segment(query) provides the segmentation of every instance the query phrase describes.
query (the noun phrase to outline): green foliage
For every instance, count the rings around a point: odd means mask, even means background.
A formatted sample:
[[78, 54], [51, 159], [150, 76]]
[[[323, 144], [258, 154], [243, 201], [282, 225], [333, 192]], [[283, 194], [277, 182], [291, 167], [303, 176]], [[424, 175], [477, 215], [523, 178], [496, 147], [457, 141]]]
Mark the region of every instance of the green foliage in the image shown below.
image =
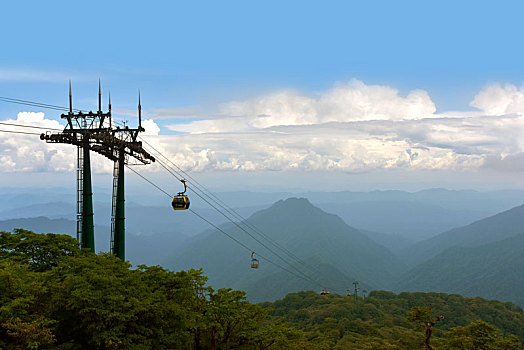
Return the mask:
[[30, 349], [37, 349], [42, 346], [48, 346], [52, 344], [56, 341], [55, 337], [47, 326], [52, 322], [48, 321], [41, 317], [25, 322], [19, 318], [11, 318], [0, 325], [6, 330], [6, 334], [14, 340], [14, 343], [21, 347], [26, 347]]
[[418, 306], [411, 308], [408, 313], [407, 320], [411, 322], [416, 322], [424, 324], [428, 323], [433, 321], [433, 313], [430, 307], [422, 306]]
[[290, 339], [300, 338], [301, 333], [279, 321], [271, 321], [264, 309], [246, 301], [244, 292], [227, 289], [214, 290], [206, 285], [206, 279], [200, 271], [193, 270], [176, 272], [169, 271], [157, 266], [139, 266], [135, 268], [110, 254], [98, 255], [79, 249], [76, 241], [65, 235], [42, 235], [19, 229], [14, 233], [0, 232], [0, 349], [37, 348], [76, 349], [143, 349], [246, 348], [275, 349], [291, 343]]
[[[418, 349], [423, 343], [417, 324], [432, 319], [431, 311], [446, 317], [434, 329], [434, 343], [448, 349], [459, 347], [485, 349], [518, 349], [524, 336], [524, 315], [521, 309], [513, 304], [439, 293], [395, 293], [380, 291], [371, 292], [367, 298], [358, 298], [359, 308], [354, 308], [354, 298], [333, 294], [321, 296], [313, 292], [294, 293], [277, 302], [257, 305], [247, 302], [245, 292], [229, 289], [213, 289], [199, 270], [173, 272], [158, 266], [133, 266], [109, 254], [95, 254], [78, 248], [76, 241], [65, 235], [40, 235], [22, 229], [12, 233], [0, 232], [0, 349]], [[425, 306], [433, 304], [432, 310]]]
[[[511, 301], [524, 307], [524, 261], [521, 257], [524, 249], [524, 232], [509, 238], [478, 246], [470, 247], [458, 244], [445, 250], [417, 266], [403, 276], [397, 283], [395, 289], [400, 290], [407, 290], [428, 291], [437, 290], [449, 293], [456, 293], [467, 296], [480, 296], [485, 298]], [[499, 237], [499, 231], [493, 226], [493, 237]], [[445, 241], [449, 244], [451, 238]], [[521, 227], [518, 224], [515, 228]], [[520, 210], [524, 210], [524, 205]]]
[[[354, 228], [349, 226], [337, 216], [325, 212], [314, 206], [306, 199], [290, 198], [284, 201], [278, 201], [268, 209], [255, 213], [249, 220], [251, 224], [268, 233], [269, 237], [283, 243], [284, 247], [300, 258], [301, 262], [315, 267], [310, 277], [318, 282], [340, 290], [347, 288], [347, 281], [359, 280], [362, 288], [368, 290], [373, 286], [385, 287], [393, 282], [406, 269], [402, 262], [388, 250]], [[250, 300], [259, 302], [281, 298], [293, 291], [319, 288], [316, 284], [291, 276], [274, 265], [261, 263], [262, 269], [257, 274], [249, 267], [249, 255], [239, 246], [232, 244], [230, 240], [217, 230], [205, 235], [199, 240], [187, 245], [184, 250], [167, 260], [166, 266], [202, 267], [209, 275], [213, 285], [224, 287], [231, 287], [247, 291]], [[228, 231], [234, 236], [243, 234], [238, 227], [228, 227]], [[296, 268], [303, 269], [297, 262]]]
[[445, 350], [465, 350], [469, 349], [488, 350], [496, 350], [503, 349], [507, 350], [514, 349], [520, 349], [523, 347], [515, 335], [510, 335], [506, 337], [501, 336], [497, 328], [481, 320], [477, 320], [466, 326], [452, 328], [451, 330], [446, 333], [446, 337], [442, 342], [442, 349]]
[[65, 258], [79, 253], [80, 249], [76, 240], [71, 237], [66, 235], [46, 234], [36, 234], [30, 231], [19, 229], [14, 229], [15, 234], [0, 231], [0, 259], [8, 259], [26, 263], [33, 269], [39, 271], [44, 271], [56, 266]]
[[359, 297], [359, 310], [355, 311], [353, 297], [335, 295], [323, 296], [313, 292], [304, 292], [288, 294], [284, 299], [271, 303], [260, 304], [275, 318], [283, 320], [303, 331], [311, 346], [316, 349], [420, 349], [424, 348], [424, 336], [427, 323], [435, 322], [440, 316], [444, 316], [432, 329], [431, 343], [437, 345], [445, 338], [445, 332], [457, 326], [464, 326], [479, 319], [485, 320], [508, 334], [515, 334], [515, 336], [507, 336], [505, 343], [499, 343], [500, 349], [506, 349], [500, 344], [517, 344], [518, 339], [524, 339], [524, 314], [520, 308], [512, 304], [475, 298], [465, 298], [458, 295], [448, 295], [441, 293], [402, 293], [398, 295], [388, 291], [373, 291], [364, 299]]

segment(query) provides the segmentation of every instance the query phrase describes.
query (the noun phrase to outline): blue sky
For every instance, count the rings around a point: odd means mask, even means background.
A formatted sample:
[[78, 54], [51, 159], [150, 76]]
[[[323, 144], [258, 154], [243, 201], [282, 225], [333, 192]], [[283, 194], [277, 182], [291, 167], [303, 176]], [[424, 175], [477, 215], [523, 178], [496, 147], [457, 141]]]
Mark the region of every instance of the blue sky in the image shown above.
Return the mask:
[[3, 3], [2, 19], [3, 47], [0, 63], [4, 70], [36, 72], [44, 75], [27, 90], [27, 80], [16, 83], [17, 78], [3, 80], [0, 87], [11, 92], [60, 101], [64, 77], [71, 77], [80, 94], [87, 96], [88, 88], [98, 77], [129, 105], [138, 87], [143, 90], [144, 98], [160, 108], [178, 105], [211, 104], [240, 98], [273, 88], [290, 87], [311, 91], [323, 90], [335, 82], [356, 78], [366, 82], [392, 85], [404, 92], [417, 87], [429, 91], [441, 109], [466, 108], [469, 101], [480, 87], [493, 81], [521, 83], [523, 76], [523, 50], [520, 44], [522, 1], [485, 2], [473, 1], [331, 1], [325, 2], [281, 1], [247, 2], [243, 1], [207, 2], [106, 2], [47, 2], [33, 1]]
[[[423, 90], [430, 97], [417, 106], [439, 120], [443, 113], [479, 111], [471, 103], [486, 87], [496, 83], [509, 84], [519, 90], [524, 80], [522, 34], [523, 3], [518, 1], [485, 2], [481, 1], [275, 1], [253, 2], [240, 1], [202, 2], [160, 1], [146, 3], [128, 1], [52, 2], [31, 1], [3, 3], [0, 25], [3, 34], [0, 61], [0, 95], [61, 105], [67, 104], [67, 81], [72, 78], [76, 107], [95, 109], [97, 81], [101, 77], [105, 94], [110, 88], [114, 108], [124, 112], [135, 108], [137, 89], [141, 89], [143, 107], [160, 128], [160, 135], [177, 135], [181, 132], [201, 135], [187, 141], [195, 154], [200, 154], [197, 144], [213, 153], [216, 164], [240, 164], [250, 171], [249, 156], [243, 156], [234, 141], [244, 136], [238, 135], [231, 139], [217, 140], [210, 131], [237, 132], [226, 125], [230, 113], [245, 113], [245, 125], [254, 125], [257, 132], [282, 132], [283, 127], [310, 123], [308, 116], [293, 117], [277, 114], [287, 122], [268, 122], [248, 113], [272, 110], [276, 100], [279, 105], [290, 103], [289, 110], [295, 111], [295, 103], [305, 103], [316, 111], [315, 125], [337, 122], [350, 122], [337, 117], [321, 117], [329, 109], [323, 101], [334, 97], [336, 86], [346, 86], [345, 94], [363, 89], [378, 98], [382, 93], [378, 87], [388, 87], [398, 92], [401, 100], [392, 97], [396, 105], [414, 102], [407, 97], [412, 91]], [[519, 156], [522, 151], [518, 143], [489, 148], [494, 141], [486, 138], [464, 146], [449, 143], [447, 138], [428, 140], [406, 134], [404, 127], [386, 152], [397, 152], [401, 148], [439, 147], [440, 155], [448, 148], [457, 153], [476, 156], [491, 157]], [[0, 107], [0, 120], [16, 119], [17, 113], [38, 110], [3, 103]], [[324, 144], [315, 149], [315, 157], [322, 157], [322, 164], [341, 163], [346, 151], [330, 159]], [[302, 146], [302, 154], [310, 152], [297, 137], [306, 130], [298, 127], [291, 132], [286, 150]], [[219, 124], [189, 124], [201, 117], [221, 120]], [[395, 113], [379, 109], [380, 119], [400, 119]], [[442, 129], [463, 128], [464, 122], [452, 124], [447, 119]], [[485, 93], [484, 100], [477, 103], [483, 116], [488, 113]], [[362, 169], [347, 165], [343, 171], [371, 171], [367, 166]], [[270, 162], [269, 169], [281, 169], [282, 162]], [[376, 129], [372, 129], [366, 140], [377, 139]], [[517, 107], [504, 110], [503, 114], [520, 113]], [[232, 153], [217, 145], [230, 142]], [[491, 122], [483, 134], [488, 135], [496, 123]], [[409, 145], [400, 145], [397, 141], [410, 137]], [[52, 112], [46, 111], [45, 119], [57, 119]], [[366, 117], [366, 131], [375, 117]], [[377, 145], [370, 145], [365, 152], [375, 152]], [[296, 162], [290, 160], [282, 169], [293, 167]], [[468, 132], [487, 124], [478, 122]], [[517, 99], [514, 92], [501, 90]], [[354, 115], [351, 122], [364, 120]], [[261, 152], [253, 148], [253, 158]], [[183, 151], [172, 149], [173, 156]], [[274, 95], [286, 90], [288, 95]], [[254, 131], [246, 127], [244, 133]]]

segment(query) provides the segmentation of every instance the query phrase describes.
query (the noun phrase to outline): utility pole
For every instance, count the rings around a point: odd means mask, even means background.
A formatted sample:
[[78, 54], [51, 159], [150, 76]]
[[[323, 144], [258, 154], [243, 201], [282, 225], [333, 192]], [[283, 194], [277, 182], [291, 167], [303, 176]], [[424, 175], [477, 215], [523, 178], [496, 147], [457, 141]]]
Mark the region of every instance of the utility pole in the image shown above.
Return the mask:
[[142, 148], [142, 143], [137, 140], [139, 133], [145, 131], [141, 126], [141, 108], [139, 95], [139, 127], [131, 130], [128, 126], [114, 128], [111, 113], [111, 101], [109, 95], [108, 113], [103, 113], [102, 108], [102, 101], [101, 84], [99, 80], [98, 105], [98, 111], [95, 113], [91, 111], [85, 112], [78, 110], [74, 111], [72, 105], [71, 82], [69, 86], [69, 113], [61, 115], [61, 118], [68, 120], [63, 132], [41, 134], [40, 139], [50, 143], [65, 143], [77, 146], [77, 238], [83, 247], [95, 252], [93, 214], [90, 156], [90, 150], [100, 154], [114, 162], [112, 215], [111, 252], [125, 261], [125, 220], [124, 167], [127, 163], [128, 157], [133, 157], [144, 165], [155, 161], [155, 158]]
[[358, 292], [360, 289], [358, 281], [355, 281], [353, 282], [354, 286], [354, 311], [357, 312], [358, 312]]

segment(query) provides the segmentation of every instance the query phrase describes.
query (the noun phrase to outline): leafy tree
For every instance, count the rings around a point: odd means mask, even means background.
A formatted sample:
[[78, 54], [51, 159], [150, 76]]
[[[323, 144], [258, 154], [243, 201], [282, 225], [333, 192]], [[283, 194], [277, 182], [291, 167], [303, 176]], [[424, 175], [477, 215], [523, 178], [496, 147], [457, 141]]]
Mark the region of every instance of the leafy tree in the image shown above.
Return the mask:
[[241, 344], [249, 342], [249, 334], [255, 330], [257, 326], [266, 316], [265, 312], [259, 307], [250, 303], [245, 300], [245, 292], [241, 291], [234, 291], [230, 289], [220, 289], [210, 293], [208, 307], [207, 318], [211, 333], [211, 349], [217, 349], [217, 344], [224, 344], [225, 348], [229, 350], [230, 342], [234, 337], [236, 342]]
[[295, 348], [294, 343], [299, 342], [303, 337], [303, 333], [295, 328], [289, 326], [282, 322], [282, 320], [276, 320], [274, 321], [266, 321], [262, 327], [254, 334], [253, 341], [257, 349], [261, 350], [273, 348], [278, 349], [286, 349]]
[[280, 349], [302, 334], [280, 321], [271, 321], [266, 310], [245, 300], [245, 293], [228, 289], [214, 290], [206, 284], [207, 278], [198, 270], [174, 272], [156, 266], [150, 267], [141, 265], [135, 268], [110, 254], [95, 254], [78, 248], [76, 241], [65, 235], [41, 235], [18, 229], [14, 234], [2, 232], [0, 236], [0, 349], [31, 348], [92, 349], [211, 349], [247, 348]]
[[15, 318], [11, 318], [0, 325], [5, 329], [8, 336], [14, 340], [16, 347], [32, 349], [37, 349], [42, 346], [48, 346], [56, 342], [55, 336], [47, 326], [52, 322], [43, 318], [42, 317], [25, 322], [19, 318]]
[[[475, 298], [465, 298], [459, 295], [450, 295], [442, 293], [403, 293], [397, 294], [390, 292], [372, 291], [367, 298], [361, 301], [360, 313], [353, 313], [353, 300], [344, 296], [333, 294], [326, 298], [313, 292], [291, 293], [283, 299], [275, 302], [262, 304], [274, 318], [286, 321], [303, 332], [308, 345], [314, 348], [357, 349], [414, 349], [423, 348], [424, 339], [420, 334], [425, 334], [426, 322], [434, 322], [435, 318], [427, 306], [421, 307], [420, 305], [438, 305], [439, 314], [445, 316], [438, 323], [438, 327], [432, 327], [431, 342], [439, 345], [445, 331], [457, 326], [464, 326], [480, 318], [493, 320], [495, 326], [508, 334], [514, 333], [524, 338], [524, 314], [521, 308], [511, 303]], [[412, 309], [412, 316], [420, 321], [410, 322], [406, 316]], [[507, 336], [511, 339], [519, 339], [516, 337]]]
[[515, 349], [521, 349], [522, 346], [517, 337], [513, 335], [502, 337], [496, 327], [488, 323], [481, 320], [477, 320], [466, 326], [452, 328], [451, 330], [446, 333], [446, 337], [442, 342], [442, 349], [446, 349], [467, 350], [471, 349], [478, 350], [498, 350], [502, 349], [506, 350]]
[[[173, 272], [158, 266], [133, 266], [109, 254], [95, 254], [78, 248], [76, 240], [64, 235], [39, 235], [23, 229], [12, 233], [0, 232], [0, 349], [182, 349], [312, 349], [415, 349], [421, 345], [419, 331], [436, 322], [430, 308], [418, 305], [439, 304], [439, 313], [446, 316], [434, 331], [432, 340], [443, 344], [443, 348], [488, 349], [517, 349], [520, 345], [517, 335], [501, 336], [497, 328], [524, 337], [524, 312], [514, 304], [440, 293], [410, 293], [372, 292], [361, 302], [359, 314], [354, 312], [353, 298], [332, 294], [326, 297], [313, 292], [294, 293], [277, 302], [255, 305], [247, 302], [245, 292], [228, 289], [214, 289], [207, 285], [207, 279], [200, 270]], [[479, 319], [489, 321], [493, 325], [472, 322]], [[444, 339], [440, 330], [449, 330]], [[418, 331], [411, 325], [417, 323]]]
[[432, 328], [445, 316], [439, 316], [434, 319], [432, 309], [431, 303], [428, 307], [413, 307], [409, 312], [407, 318], [408, 321], [413, 322], [422, 323], [425, 329], [425, 336], [424, 345], [427, 350], [434, 350], [430, 343], [430, 339], [432, 335]]
[[44, 271], [56, 266], [66, 257], [80, 253], [81, 250], [77, 241], [73, 238], [67, 235], [51, 234], [37, 234], [27, 230], [21, 229], [15, 229], [13, 234], [9, 232], [0, 231], [0, 259], [8, 259], [28, 263], [33, 270], [40, 271]]

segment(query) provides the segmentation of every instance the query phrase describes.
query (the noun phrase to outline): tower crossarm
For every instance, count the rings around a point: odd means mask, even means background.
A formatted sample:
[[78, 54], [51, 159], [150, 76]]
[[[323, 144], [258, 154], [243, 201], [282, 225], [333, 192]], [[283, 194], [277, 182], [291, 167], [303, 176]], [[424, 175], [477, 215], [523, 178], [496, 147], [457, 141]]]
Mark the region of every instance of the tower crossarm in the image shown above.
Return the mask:
[[64, 143], [79, 146], [83, 146], [83, 135], [86, 134], [89, 136], [89, 149], [111, 160], [116, 161], [115, 151], [122, 150], [125, 154], [134, 158], [144, 164], [148, 164], [157, 160], [150, 153], [143, 149], [141, 141], [130, 141], [120, 138], [126, 135], [116, 135], [108, 129], [73, 129], [58, 133], [49, 133], [40, 135], [40, 139], [46, 141], [46, 143]]

